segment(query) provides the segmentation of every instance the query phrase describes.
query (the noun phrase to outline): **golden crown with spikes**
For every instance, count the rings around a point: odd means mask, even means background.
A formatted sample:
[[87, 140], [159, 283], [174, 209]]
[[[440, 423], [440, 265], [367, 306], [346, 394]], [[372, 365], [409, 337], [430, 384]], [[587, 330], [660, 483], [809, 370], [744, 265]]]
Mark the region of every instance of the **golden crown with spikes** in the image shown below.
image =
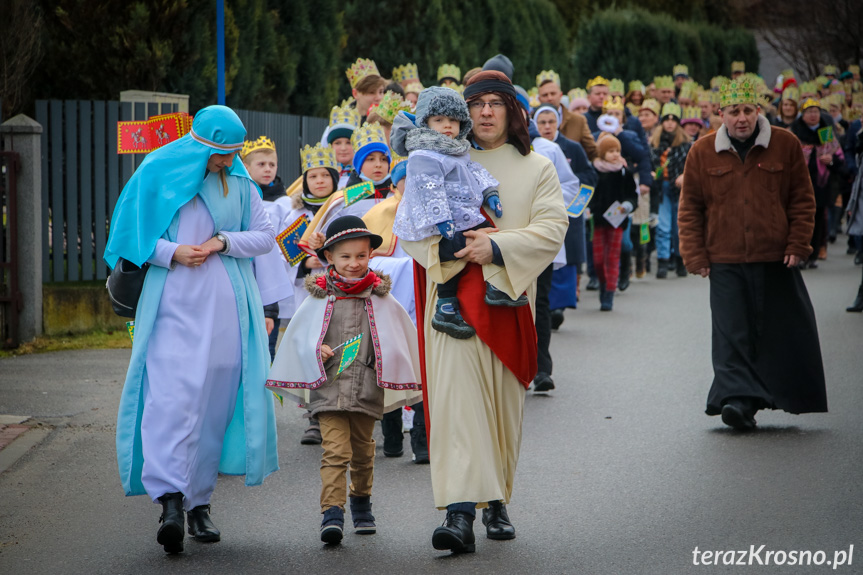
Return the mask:
[[825, 76], [827, 75], [819, 75], [821, 76], [817, 76], [814, 80], [816, 84], [820, 87], [823, 87], [830, 82], [830, 79]]
[[399, 83], [410, 81], [419, 81], [418, 65], [414, 63], [408, 63], [394, 68], [392, 72], [392, 80]]
[[449, 78], [455, 80], [457, 84], [461, 79], [461, 72], [459, 67], [455, 65], [451, 64], [443, 64], [438, 68], [437, 75], [437, 79], [439, 83], [445, 78]]
[[351, 137], [351, 143], [355, 153], [363, 147], [373, 143], [380, 143], [387, 145], [386, 133], [379, 123], [375, 122], [371, 124], [367, 123], [355, 130]]
[[860, 73], [860, 66], [855, 64], [853, 65], [849, 65], [847, 70], [853, 74], [859, 75]]
[[411, 112], [411, 108], [401, 95], [391, 91], [387, 91], [384, 95], [377, 107], [371, 110], [383, 120], [391, 124], [393, 123], [395, 118], [399, 111]]
[[701, 120], [701, 111], [699, 107], [693, 106], [688, 106], [683, 108], [682, 113], [681, 120], [681, 124], [688, 120]]
[[745, 61], [733, 61], [731, 64], [731, 74], [738, 73], [745, 73], [746, 69], [745, 68]]
[[640, 110], [640, 106], [637, 105], [631, 102], [630, 102], [626, 104], [626, 107], [633, 116], [637, 116]]
[[668, 102], [662, 106], [661, 114], [661, 118], [664, 118], [670, 115], [680, 119], [682, 112], [680, 105], [676, 103], [672, 102]]
[[729, 78], [722, 76], [717, 76], [712, 78], [710, 82], [710, 86], [712, 90], [718, 90], [720, 86], [729, 80]]
[[542, 70], [536, 77], [536, 86], [539, 87], [544, 83], [549, 81], [553, 82], [559, 86], [561, 85], [561, 82], [559, 74], [552, 70]]
[[749, 77], [745, 76], [738, 79], [730, 80], [721, 85], [719, 89], [720, 101], [721, 108], [741, 104], [750, 104], [754, 105], [758, 104], [755, 84]]
[[688, 66], [682, 64], [678, 64], [673, 67], [673, 76], [689, 76]]
[[568, 92], [568, 96], [571, 102], [578, 98], [587, 98], [587, 91], [581, 88], [574, 88]]
[[695, 93], [693, 101], [697, 104], [703, 103], [711, 101], [712, 92], [708, 90], [702, 89], [704, 88], [699, 88]]
[[329, 121], [329, 125], [331, 128], [338, 125], [346, 127], [350, 126], [354, 129], [358, 128], [360, 123], [360, 116], [356, 109], [344, 104], [341, 106], [334, 106], [330, 112]]
[[818, 90], [817, 84], [814, 82], [804, 82], [800, 84], [800, 89], [801, 95], [813, 95], [817, 94]]
[[697, 83], [693, 81], [685, 81], [681, 86], [680, 91], [678, 97], [680, 99], [687, 99], [692, 100], [696, 95], [698, 87]]
[[464, 91], [466, 87], [462, 84], [458, 84], [454, 86], [450, 86], [450, 89], [452, 89], [458, 93], [459, 95], [463, 96]]
[[811, 107], [821, 107], [821, 103], [817, 99], [813, 98], [807, 98], [801, 105], [801, 112]]
[[313, 147], [307, 145], [300, 150], [301, 166], [302, 172], [304, 173], [313, 168], [327, 168], [336, 169], [337, 164], [333, 148], [317, 144]]
[[800, 90], [797, 86], [789, 85], [782, 93], [781, 100], [792, 100], [795, 102], [800, 102]]
[[403, 88], [406, 94], [409, 93], [416, 93], [418, 94], [423, 91], [424, 87], [419, 81], [414, 81], [409, 83]]
[[367, 59], [360, 58], [346, 70], [346, 74], [352, 89], [356, 88], [357, 84], [364, 78], [370, 75], [381, 76], [374, 61]]
[[856, 106], [857, 105], [863, 105], [863, 92], [857, 92], [852, 94], [852, 105]]
[[629, 81], [628, 88], [628, 93], [639, 92], [644, 94], [646, 90], [644, 83], [639, 80]]
[[651, 111], [658, 117], [661, 111], [661, 105], [656, 99], [650, 98], [644, 100], [638, 111], [646, 109]]
[[837, 66], [833, 65], [825, 65], [823, 69], [823, 75], [825, 76], [829, 75], [838, 76], [838, 70]]
[[396, 165], [400, 163], [408, 160], [408, 156], [401, 156], [391, 150], [391, 161], [390, 168], [391, 172]]
[[674, 89], [674, 79], [670, 76], [658, 76], [654, 78], [654, 85], [657, 90]]
[[623, 80], [619, 79], [611, 79], [609, 83], [609, 93], [614, 94], [624, 95], [625, 91], [625, 86]]
[[793, 69], [789, 68], [784, 70], [780, 73], [782, 76], [784, 81], [790, 78], [795, 78], [795, 73]]
[[586, 87], [587, 91], [589, 91], [595, 86], [609, 86], [609, 81], [605, 78], [601, 76], [597, 76], [590, 80], [589, 80]]
[[602, 108], [603, 113], [614, 110], [624, 111], [624, 106], [623, 99], [618, 96], [610, 96], [604, 100]]
[[276, 152], [275, 145], [272, 140], [265, 136], [260, 136], [257, 140], [251, 141], [248, 140], [244, 142], [243, 146], [239, 154], [241, 159], [245, 159], [250, 153], [261, 151], [265, 151]]
[[343, 108], [353, 106], [356, 102], [356, 101], [353, 97], [349, 97], [345, 99], [344, 99], [339, 106]]
[[772, 106], [773, 100], [772, 95], [764, 94], [759, 94], [757, 98], [757, 102], [762, 109], [765, 110]]

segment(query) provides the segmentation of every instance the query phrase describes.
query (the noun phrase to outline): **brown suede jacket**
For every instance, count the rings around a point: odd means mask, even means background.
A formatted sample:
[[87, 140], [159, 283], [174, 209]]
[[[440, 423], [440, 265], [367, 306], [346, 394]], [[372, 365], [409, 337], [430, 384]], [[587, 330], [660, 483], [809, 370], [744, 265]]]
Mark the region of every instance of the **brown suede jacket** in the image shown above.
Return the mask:
[[562, 120], [559, 132], [566, 137], [580, 144], [584, 149], [588, 157], [591, 162], [597, 157], [597, 145], [590, 131], [588, 123], [586, 118], [580, 114], [569, 111], [564, 105], [560, 110], [562, 114], [561, 118]]
[[699, 139], [690, 150], [686, 163], [678, 213], [680, 248], [687, 270], [693, 273], [714, 263], [745, 263], [783, 261], [785, 255], [795, 255], [804, 260], [811, 252], [810, 242], [814, 226], [815, 198], [800, 143], [789, 131], [771, 126], [766, 118], [758, 116], [759, 135], [742, 163], [723, 124], [717, 132]]

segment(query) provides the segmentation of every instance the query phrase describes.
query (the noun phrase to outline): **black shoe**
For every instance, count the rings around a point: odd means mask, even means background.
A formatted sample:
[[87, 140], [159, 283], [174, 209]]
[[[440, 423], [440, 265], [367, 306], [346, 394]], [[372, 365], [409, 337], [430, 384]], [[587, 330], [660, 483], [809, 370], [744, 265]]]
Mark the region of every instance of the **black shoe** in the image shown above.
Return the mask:
[[526, 295], [520, 295], [517, 299], [513, 300], [504, 292], [498, 289], [488, 282], [486, 282], [486, 292], [484, 300], [487, 305], [506, 307], [521, 307], [527, 305], [529, 303]]
[[549, 374], [542, 372], [538, 372], [533, 382], [533, 392], [548, 392], [555, 389], [555, 386], [552, 378]]
[[586, 286], [586, 290], [589, 291], [595, 291], [599, 289], [599, 281], [598, 277], [591, 277], [588, 282]]
[[855, 265], [859, 265], [863, 264], [863, 251], [859, 252], [857, 252], [854, 259], [854, 263]]
[[425, 420], [422, 403], [413, 406], [415, 413], [413, 424], [410, 434], [411, 447], [413, 452], [413, 462], [416, 464], [429, 464], [430, 462], [425, 424]]
[[446, 518], [442, 526], [435, 529], [432, 539], [432, 544], [435, 549], [440, 550], [449, 550], [455, 553], [471, 553], [475, 552], [475, 538], [473, 530], [474, 517], [466, 513], [458, 511], [447, 511]]
[[684, 264], [683, 258], [677, 255], [676, 260], [676, 275], [679, 277], [685, 277], [689, 274]]
[[631, 252], [622, 254], [621, 255], [619, 270], [618, 288], [621, 292], [626, 290], [630, 286], [631, 266], [632, 257]]
[[605, 291], [605, 290], [601, 292], [600, 300], [601, 304], [600, 311], [613, 311], [613, 301], [615, 292], [611, 291]]
[[564, 321], [564, 309], [556, 309], [550, 311], [551, 323], [551, 330], [558, 330]]
[[376, 530], [375, 519], [371, 511], [372, 506], [369, 496], [360, 497], [350, 496], [350, 509], [355, 532], [360, 535], [375, 534]]
[[754, 415], [757, 410], [753, 409], [749, 401], [738, 399], [730, 399], [722, 408], [721, 414], [722, 422], [736, 430], [742, 431], [753, 430], [756, 426]]
[[854, 255], [858, 253], [856, 248], [852, 246], [849, 246], [846, 250], [846, 254], [849, 255]]
[[344, 521], [344, 513], [342, 509], [334, 505], [324, 512], [320, 532], [320, 537], [322, 542], [332, 545], [340, 543], [343, 537]]
[[173, 554], [182, 552], [184, 548], [183, 544], [184, 534], [185, 519], [183, 507], [183, 493], [175, 492], [173, 493], [167, 493], [157, 499], [161, 502], [163, 508], [163, 512], [160, 518], [161, 525], [157, 533], [157, 542], [164, 547], [165, 552]]
[[320, 429], [320, 425], [317, 418], [312, 417], [309, 421], [309, 425], [301, 437], [300, 443], [304, 445], [320, 445], [322, 442], [322, 438]]
[[490, 501], [486, 509], [483, 509], [482, 516], [482, 523], [486, 526], [487, 538], [495, 540], [510, 540], [516, 537], [515, 530], [509, 519], [505, 505], [499, 501]]
[[220, 541], [220, 532], [213, 523], [210, 517], [210, 505], [203, 505], [195, 507], [187, 513], [188, 522], [188, 533], [193, 536], [196, 541], [203, 542], [216, 542]]
[[657, 266], [656, 279], [666, 279], [668, 274], [669, 264], [669, 259], [658, 259], [657, 262]]
[[383, 450], [385, 457], [400, 457], [404, 454], [403, 440], [404, 442], [402, 415], [401, 408], [385, 413], [381, 421], [381, 428], [384, 439], [383, 446]]
[[476, 332], [473, 327], [466, 323], [459, 311], [458, 301], [456, 297], [438, 298], [434, 315], [431, 323], [433, 328], [438, 331], [457, 339], [467, 339], [474, 336]]
[[848, 312], [863, 312], [863, 286], [861, 286], [858, 291], [857, 297], [852, 305], [845, 310]]

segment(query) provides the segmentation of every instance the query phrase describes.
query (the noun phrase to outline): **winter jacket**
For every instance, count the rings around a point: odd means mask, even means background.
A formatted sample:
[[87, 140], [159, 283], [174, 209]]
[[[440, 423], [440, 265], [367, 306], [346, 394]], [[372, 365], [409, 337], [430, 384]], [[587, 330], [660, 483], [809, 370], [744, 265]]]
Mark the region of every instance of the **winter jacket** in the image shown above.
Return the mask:
[[[660, 142], [660, 146], [656, 148], [651, 147], [650, 151], [655, 177], [653, 185], [652, 195], [660, 196], [663, 181], [667, 181], [671, 184], [669, 187], [669, 191], [673, 199], [677, 199], [680, 193], [680, 189], [675, 184], [676, 179], [683, 173], [687, 157], [692, 144], [687, 142], [675, 147], [671, 147], [664, 137]], [[667, 148], [668, 154], [663, 162], [663, 155]], [[662, 167], [662, 173], [657, 172]]]
[[[581, 185], [591, 186], [595, 186], [597, 179], [597, 174], [582, 145], [566, 137], [558, 132], [558, 136], [554, 141], [560, 148], [569, 162], [571, 170], [578, 179]], [[531, 134], [532, 138], [536, 136]]]
[[[626, 160], [628, 164], [639, 176], [639, 185], [643, 185], [652, 186], [654, 179], [654, 171], [649, 146], [643, 145], [640, 137], [633, 131], [627, 128], [620, 131], [615, 135], [621, 144], [621, 154]], [[598, 142], [600, 131], [593, 135]]]
[[[843, 152], [841, 146], [834, 144], [832, 165], [826, 166], [820, 163], [819, 157], [828, 148], [821, 145], [817, 131], [810, 129], [800, 116], [792, 125], [790, 130], [798, 139], [803, 148], [804, 157], [808, 159], [807, 164], [814, 191], [816, 203], [819, 208], [829, 206], [834, 201], [843, 180], [847, 179], [848, 175]], [[822, 115], [818, 130], [833, 125], [832, 118], [827, 119]], [[838, 136], [834, 132], [834, 137], [838, 141]]]
[[794, 255], [805, 261], [812, 251], [810, 243], [814, 227], [815, 200], [802, 150], [795, 136], [783, 128], [771, 127], [767, 118], [758, 117], [759, 134], [743, 163], [733, 146], [725, 126], [695, 143], [687, 158], [678, 214], [680, 249], [687, 269], [693, 273], [714, 263], [742, 263], [782, 261], [785, 255]]
[[316, 282], [317, 276], [306, 277], [305, 286], [311, 297], [323, 299], [333, 295], [335, 299], [323, 343], [334, 348], [359, 334], [363, 334], [358, 354], [352, 363], [340, 374], [336, 376], [342, 355], [340, 351], [324, 363], [327, 381], [319, 387], [310, 391], [309, 408], [313, 415], [327, 411], [346, 411], [363, 413], [377, 419], [383, 418], [384, 390], [378, 386], [374, 348], [365, 301], [369, 297], [387, 295], [391, 289], [391, 279], [384, 274], [377, 274], [381, 281], [377, 287], [370, 287], [356, 295], [348, 295], [333, 285], [328, 278], [326, 289], [319, 287]]
[[634, 210], [638, 203], [638, 193], [636, 189], [633, 173], [626, 167], [617, 172], [602, 172], [597, 169], [598, 179], [594, 193], [589, 203], [589, 207], [593, 216], [594, 225], [598, 227], [612, 227], [603, 215], [614, 202], [629, 202]]
[[564, 107], [561, 107], [561, 124], [558, 131], [566, 137], [582, 146], [590, 161], [592, 161], [597, 156], [597, 146], [585, 117], [577, 113], [570, 111]]

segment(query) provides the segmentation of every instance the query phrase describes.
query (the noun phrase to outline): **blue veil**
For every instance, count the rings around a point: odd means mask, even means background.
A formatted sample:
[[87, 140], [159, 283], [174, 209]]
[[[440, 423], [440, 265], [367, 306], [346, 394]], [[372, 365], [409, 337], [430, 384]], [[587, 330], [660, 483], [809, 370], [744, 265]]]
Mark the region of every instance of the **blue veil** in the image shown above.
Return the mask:
[[[119, 257], [140, 266], [150, 258], [160, 237], [165, 233], [177, 211], [197, 194], [206, 174], [206, 166], [212, 154], [224, 154], [239, 151], [242, 147], [246, 132], [241, 120], [233, 110], [224, 106], [208, 106], [195, 115], [191, 132], [179, 139], [150, 153], [144, 160], [125, 186], [114, 209], [104, 260], [113, 269]], [[247, 171], [240, 159], [236, 158], [231, 167], [226, 169], [229, 175], [250, 178]]]

